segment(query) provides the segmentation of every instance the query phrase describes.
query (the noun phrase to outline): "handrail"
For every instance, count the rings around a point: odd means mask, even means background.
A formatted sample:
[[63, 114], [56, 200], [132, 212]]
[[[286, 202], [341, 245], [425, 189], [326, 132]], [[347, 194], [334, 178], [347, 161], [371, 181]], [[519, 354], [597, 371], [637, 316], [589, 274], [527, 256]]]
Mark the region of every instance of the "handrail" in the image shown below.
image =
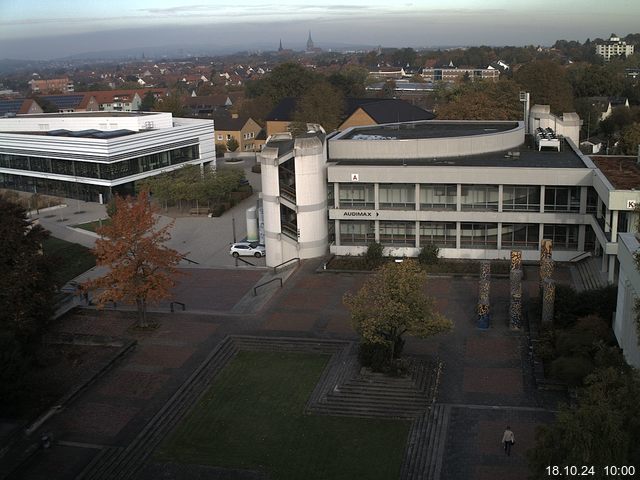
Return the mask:
[[258, 285], [253, 289], [254, 293], [254, 296], [257, 296], [257, 289], [263, 286], [265, 286], [275, 281], [279, 281], [280, 283], [280, 288], [282, 288], [283, 284], [282, 278], [278, 277], [276, 277], [262, 284]]
[[592, 254], [591, 252], [587, 251], [588, 252], [583, 252], [570, 259], [569, 262], [576, 262], [583, 259], [583, 258], [587, 258], [591, 256]]
[[297, 261], [299, 265], [300, 261], [300, 258], [298, 257], [294, 257], [296, 258], [293, 258], [281, 263], [281, 264], [275, 266], [273, 269], [274, 274], [276, 274], [278, 268], [283, 266], [291, 262], [296, 261]]

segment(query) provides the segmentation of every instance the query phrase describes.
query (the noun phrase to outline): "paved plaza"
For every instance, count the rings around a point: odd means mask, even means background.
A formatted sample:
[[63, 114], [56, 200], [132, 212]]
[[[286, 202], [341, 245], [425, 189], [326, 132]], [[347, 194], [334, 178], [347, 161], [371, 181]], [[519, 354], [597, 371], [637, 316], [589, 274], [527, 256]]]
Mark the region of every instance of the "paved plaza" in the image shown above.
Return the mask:
[[[255, 311], [238, 314], [238, 306], [252, 297], [253, 286], [264, 279], [265, 271], [260, 269], [193, 269], [174, 292], [188, 305], [187, 311], [170, 314], [161, 308], [150, 315], [160, 326], [154, 331], [141, 333], [132, 328], [136, 319], [133, 311], [85, 309], [63, 318], [56, 328], [61, 332], [131, 338], [137, 341], [136, 348], [84, 391], [76, 400], [45, 422], [40, 431], [53, 433], [56, 441], [51, 449], [38, 451], [11, 478], [37, 479], [76, 478], [83, 470], [89, 479], [93, 460], [109, 451], [117, 452], [127, 448], [218, 345], [229, 335], [243, 334], [276, 337], [316, 338], [330, 340], [358, 340], [350, 325], [348, 312], [341, 302], [344, 292], [358, 290], [368, 274], [317, 272], [320, 261], [307, 261], [291, 274], [283, 288], [270, 290]], [[506, 478], [524, 480], [527, 476], [525, 453], [534, 443], [535, 426], [552, 421], [554, 405], [540, 398], [532, 383], [525, 334], [508, 330], [506, 314], [507, 310], [508, 278], [494, 279], [492, 283], [492, 326], [487, 332], [476, 329], [474, 320], [477, 286], [475, 278], [429, 278], [425, 292], [435, 297], [438, 308], [456, 324], [452, 332], [425, 340], [407, 338], [406, 354], [441, 360], [444, 366], [435, 403], [446, 407], [449, 417], [443, 437], [444, 445], [439, 478], [444, 480]], [[222, 469], [203, 469], [204, 478], [258, 478], [256, 472], [228, 472]], [[510, 425], [517, 437], [511, 457], [504, 456], [500, 441], [505, 425]], [[161, 478], [189, 478], [199, 468], [174, 466], [162, 469], [168, 476]], [[525, 276], [524, 292], [535, 291], [536, 278], [530, 274]], [[150, 462], [139, 478], [152, 478], [159, 465]]]

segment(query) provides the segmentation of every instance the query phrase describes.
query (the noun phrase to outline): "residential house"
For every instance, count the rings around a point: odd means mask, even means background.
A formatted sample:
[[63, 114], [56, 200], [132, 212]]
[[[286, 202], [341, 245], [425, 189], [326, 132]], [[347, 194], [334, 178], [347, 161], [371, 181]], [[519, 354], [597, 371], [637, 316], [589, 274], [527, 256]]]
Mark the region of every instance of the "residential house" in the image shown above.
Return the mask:
[[62, 78], [48, 79], [33, 79], [28, 82], [33, 93], [43, 94], [43, 95], [60, 93], [64, 94], [65, 93], [74, 92], [74, 84], [67, 76]]
[[455, 67], [451, 61], [448, 66], [432, 67], [425, 67], [421, 74], [425, 81], [430, 82], [442, 81], [447, 82], [453, 82], [460, 81], [467, 77], [470, 81], [479, 80], [485, 80], [498, 81], [500, 74], [500, 70], [490, 65], [486, 67]]
[[99, 111], [99, 105], [94, 96], [89, 93], [75, 93], [77, 94], [57, 95], [47, 95], [38, 97], [55, 105], [58, 109], [58, 113], [88, 112], [91, 111]]
[[[602, 96], [600, 97], [589, 97], [589, 100], [592, 106], [599, 110], [600, 114], [600, 121], [604, 120], [610, 116], [615, 108], [620, 107], [631, 108], [627, 97], [606, 97]], [[590, 119], [595, 121], [597, 119]]]
[[43, 113], [42, 109], [34, 99], [16, 98], [18, 99], [0, 100], [0, 117], [8, 117], [23, 114], [34, 114]]
[[226, 146], [227, 142], [232, 138], [237, 139], [239, 146], [237, 152], [251, 152], [260, 151], [261, 147], [264, 143], [264, 140], [259, 140], [258, 136], [263, 128], [250, 117], [241, 117], [230, 115], [222, 115], [214, 117], [215, 132], [216, 136], [215, 143]]

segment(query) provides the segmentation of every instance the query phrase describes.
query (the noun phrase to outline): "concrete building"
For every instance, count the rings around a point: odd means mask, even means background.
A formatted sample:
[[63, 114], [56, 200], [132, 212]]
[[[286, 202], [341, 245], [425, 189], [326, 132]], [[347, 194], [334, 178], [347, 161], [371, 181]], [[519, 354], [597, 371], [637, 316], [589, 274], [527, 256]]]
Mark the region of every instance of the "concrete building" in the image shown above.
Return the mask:
[[85, 112], [87, 113], [23, 115], [11, 118], [0, 118], [0, 187], [92, 201], [107, 201], [113, 193], [129, 194], [135, 192], [135, 182], [150, 176], [177, 169], [186, 164], [194, 164], [215, 167], [214, 126], [211, 120], [175, 118], [169, 113]]
[[639, 332], [637, 327], [635, 305], [637, 300], [640, 296], [640, 273], [636, 266], [634, 255], [640, 248], [637, 236], [631, 233], [625, 233], [620, 235], [617, 255], [620, 267], [618, 281], [618, 294], [616, 310], [613, 325], [614, 333], [627, 362], [636, 368], [640, 368], [640, 361]]
[[463, 80], [466, 75], [471, 81], [478, 80], [485, 80], [498, 81], [500, 74], [500, 70], [491, 66], [483, 67], [455, 67], [451, 62], [448, 66], [440, 67], [427, 67], [423, 69], [421, 75], [425, 81], [431, 83], [440, 81], [449, 82], [455, 82]]
[[62, 94], [74, 92], [74, 84], [67, 76], [62, 78], [50, 79], [33, 79], [28, 82], [32, 91], [32, 92], [40, 94]]
[[620, 40], [619, 36], [614, 33], [612, 33], [608, 41], [596, 44], [596, 54], [604, 57], [605, 61], [610, 61], [611, 57], [622, 56], [622, 55], [627, 56], [633, 55], [634, 51], [634, 45], [625, 42]]
[[[555, 118], [546, 106], [533, 106], [528, 117], [529, 132], [523, 122], [445, 121], [424, 121], [350, 128], [326, 138], [327, 157], [320, 158], [320, 143], [315, 150], [271, 138], [263, 150], [271, 155], [257, 157], [263, 166], [263, 192], [270, 197], [265, 203], [264, 217], [271, 239], [270, 249], [279, 253], [267, 256], [268, 266], [295, 257], [326, 252], [342, 255], [360, 255], [373, 240], [382, 243], [388, 256], [416, 256], [423, 245], [436, 244], [444, 257], [477, 259], [508, 258], [511, 249], [523, 250], [523, 260], [538, 260], [540, 240], [547, 238], [553, 240], [555, 261], [568, 261], [588, 253], [601, 257], [601, 269], [607, 273], [611, 282], [615, 279], [618, 232], [628, 232], [638, 219], [633, 206], [640, 201], [640, 167], [627, 166], [624, 183], [615, 177], [616, 167], [606, 160], [592, 160], [577, 149], [580, 119], [572, 113]], [[326, 242], [320, 224], [299, 223], [298, 216], [309, 211], [328, 221]], [[328, 195], [323, 190], [312, 175], [321, 175]], [[299, 192], [304, 192], [305, 205], [298, 204]], [[637, 177], [629, 172], [638, 167]], [[300, 187], [313, 182], [314, 188]]]

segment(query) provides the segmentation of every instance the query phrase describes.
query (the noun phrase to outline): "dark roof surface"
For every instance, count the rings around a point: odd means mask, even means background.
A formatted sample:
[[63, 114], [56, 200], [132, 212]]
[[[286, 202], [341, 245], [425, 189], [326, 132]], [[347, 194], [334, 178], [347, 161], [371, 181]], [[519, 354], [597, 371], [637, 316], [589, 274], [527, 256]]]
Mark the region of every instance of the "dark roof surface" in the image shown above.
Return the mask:
[[[473, 167], [499, 167], [522, 168], [588, 168], [584, 163], [579, 155], [574, 152], [564, 139], [563, 139], [561, 152], [548, 150], [541, 151], [523, 144], [519, 149], [507, 150], [485, 154], [456, 157], [409, 159], [336, 159], [331, 156], [331, 141], [329, 145], [329, 161], [342, 165], [363, 165], [386, 166], [450, 166]], [[508, 154], [513, 151], [519, 152], [519, 157], [513, 157]]]
[[[387, 125], [378, 125], [362, 127], [356, 127], [340, 139], [352, 139], [359, 136], [372, 137], [374, 138], [358, 138], [364, 140], [376, 140], [376, 137], [384, 137], [388, 139], [410, 139], [433, 138], [455, 137], [481, 135], [503, 132], [514, 129], [518, 127], [518, 122], [446, 122], [442, 121], [407, 124], [398, 124], [393, 120]], [[382, 141], [385, 138], [378, 138]]]
[[6, 115], [7, 113], [12, 114], [17, 114], [25, 100], [23, 97], [23, 99], [7, 100], [0, 100], [0, 116]]
[[60, 109], [74, 108], [78, 108], [85, 96], [83, 93], [78, 95], [47, 95], [38, 97], [53, 103]]
[[216, 130], [231, 131], [240, 131], [244, 127], [248, 120], [248, 117], [241, 117], [233, 118], [229, 115], [222, 115], [220, 116], [216, 116], [213, 118], [215, 127]]
[[387, 99], [376, 102], [369, 102], [360, 106], [369, 116], [379, 124], [397, 122], [402, 122], [424, 120], [431, 120], [435, 118], [434, 114], [411, 104], [403, 100], [395, 99]]
[[640, 166], [638, 165], [636, 157], [610, 156], [592, 156], [590, 157], [606, 177], [615, 189], [625, 190], [640, 189]]

